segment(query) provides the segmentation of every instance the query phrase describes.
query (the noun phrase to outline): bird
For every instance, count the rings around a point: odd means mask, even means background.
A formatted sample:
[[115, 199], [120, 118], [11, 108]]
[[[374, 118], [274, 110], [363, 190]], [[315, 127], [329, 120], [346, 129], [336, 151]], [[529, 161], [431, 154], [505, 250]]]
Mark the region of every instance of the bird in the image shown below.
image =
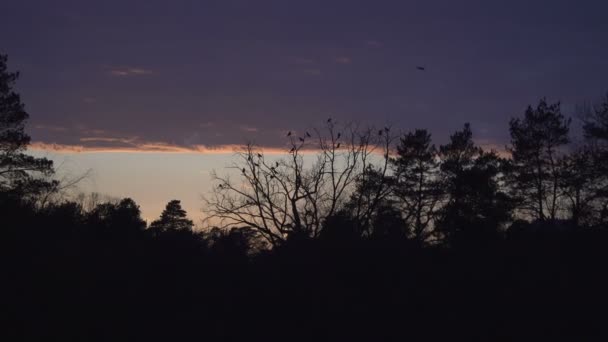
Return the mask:
[[246, 169], [244, 168], [242, 168], [242, 172], [243, 174], [246, 173]]
[[332, 119], [330, 118], [328, 118], [327, 121], [327, 123], [331, 123]]
[[312, 137], [311, 136], [309, 132], [306, 132], [306, 136], [308, 137]]
[[425, 71], [427, 69], [425, 67], [421, 66], [417, 66], [417, 68], [416, 66], [417, 70], [421, 71]]
[[336, 147], [337, 148], [339, 149], [341, 144], [342, 143], [338, 143]]
[[302, 142], [304, 142], [304, 138], [300, 137], [299, 136], [299, 140]]
[[378, 131], [378, 135], [380, 135], [381, 136], [383, 132], [384, 131], [380, 130]]
[[220, 183], [218, 186], [219, 189], [222, 189], [223, 187], [222, 183], [221, 185]]
[[295, 151], [295, 147], [291, 147], [293, 148], [288, 152], [293, 153]]
[[341, 136], [341, 133], [338, 133], [337, 136], [338, 140]]
[[279, 167], [279, 162], [277, 161], [276, 163], [276, 167]]
[[258, 158], [262, 158], [262, 155], [259, 153], [257, 153]]
[[290, 130], [287, 134], [288, 137], [291, 136], [292, 132]]

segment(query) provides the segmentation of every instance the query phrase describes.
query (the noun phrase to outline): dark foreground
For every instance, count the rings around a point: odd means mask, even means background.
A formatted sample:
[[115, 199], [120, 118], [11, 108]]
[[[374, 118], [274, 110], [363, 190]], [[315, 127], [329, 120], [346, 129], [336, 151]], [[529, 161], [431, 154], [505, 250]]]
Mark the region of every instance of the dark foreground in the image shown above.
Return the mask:
[[114, 222], [115, 226], [84, 224], [67, 209], [35, 214], [22, 208], [3, 208], [2, 243], [2, 320], [8, 323], [2, 334], [9, 335], [4, 341], [147, 341], [230, 340], [340, 341], [359, 340], [478, 340], [482, 341], [559, 340], [572, 341], [605, 340], [608, 281], [606, 270], [608, 258], [608, 230], [601, 228], [570, 228], [553, 224], [520, 225], [498, 239], [464, 242], [452, 247], [420, 246], [406, 239], [391, 237], [316, 240], [294, 239], [270, 252], [254, 253], [253, 239], [242, 230], [227, 234], [195, 234], [183, 231], [157, 234], [119, 229], [120, 222]]

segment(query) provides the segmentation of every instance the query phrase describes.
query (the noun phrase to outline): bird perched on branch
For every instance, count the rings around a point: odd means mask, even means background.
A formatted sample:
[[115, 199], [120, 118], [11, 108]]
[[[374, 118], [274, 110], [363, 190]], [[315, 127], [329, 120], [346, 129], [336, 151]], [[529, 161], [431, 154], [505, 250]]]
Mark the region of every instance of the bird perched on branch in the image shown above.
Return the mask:
[[292, 132], [290, 130], [287, 134], [287, 137], [291, 136]]
[[311, 136], [309, 132], [306, 132], [306, 136], [308, 137], [312, 137]]

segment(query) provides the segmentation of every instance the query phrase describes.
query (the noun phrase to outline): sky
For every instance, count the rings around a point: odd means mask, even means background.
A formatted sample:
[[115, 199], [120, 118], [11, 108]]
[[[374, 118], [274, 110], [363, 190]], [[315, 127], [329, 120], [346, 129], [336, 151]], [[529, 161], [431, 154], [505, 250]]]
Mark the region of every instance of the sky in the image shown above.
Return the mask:
[[508, 121], [545, 96], [550, 102], [561, 100], [565, 114], [572, 114], [576, 105], [596, 99], [608, 90], [608, 3], [604, 0], [469, 1], [438, 0], [416, 1], [261, 1], [243, 0], [199, 1], [172, 0], [39, 1], [21, 0], [0, 3], [0, 53], [9, 54], [9, 68], [22, 72], [18, 87], [31, 118], [28, 124], [33, 153], [50, 157], [68, 173], [91, 169], [93, 175], [85, 188], [116, 196], [130, 196], [141, 204], [145, 218], [154, 218], [171, 198], [182, 199], [192, 217], [200, 217], [200, 196], [210, 189], [208, 170], [222, 171], [231, 163], [234, 147], [249, 142], [274, 150], [285, 148], [285, 131], [300, 132], [323, 124], [329, 116], [338, 121], [382, 126], [389, 124], [400, 129], [429, 128], [438, 144], [446, 141], [450, 133], [470, 121], [477, 142], [499, 146], [508, 143]]

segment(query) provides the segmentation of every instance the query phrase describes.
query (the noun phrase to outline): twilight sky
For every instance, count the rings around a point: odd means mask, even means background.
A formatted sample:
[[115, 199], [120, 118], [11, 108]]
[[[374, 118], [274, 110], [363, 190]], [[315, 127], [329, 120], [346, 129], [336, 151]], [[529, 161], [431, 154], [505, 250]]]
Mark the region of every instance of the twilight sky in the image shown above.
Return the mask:
[[[595, 99], [608, 90], [608, 3], [604, 0], [469, 1], [437, 0], [415, 1], [259, 1], [245, 0], [197, 1], [175, 0], [118, 1], [14, 0], [0, 3], [0, 52], [9, 54], [9, 68], [23, 72], [18, 86], [31, 117], [28, 128], [39, 153], [49, 153], [47, 144], [60, 144], [59, 150], [52, 151], [54, 157], [75, 148], [83, 152], [70, 155], [86, 167], [86, 151], [130, 152], [133, 165], [142, 151], [183, 151], [254, 142], [267, 147], [283, 146], [285, 132], [317, 126], [330, 116], [339, 121], [355, 121], [377, 125], [392, 124], [402, 129], [430, 128], [439, 144], [466, 121], [470, 121], [479, 142], [503, 144], [508, 141], [508, 120], [545, 95], [550, 101], [561, 100], [568, 115], [575, 104]], [[415, 66], [426, 66], [426, 72], [418, 71]]]

